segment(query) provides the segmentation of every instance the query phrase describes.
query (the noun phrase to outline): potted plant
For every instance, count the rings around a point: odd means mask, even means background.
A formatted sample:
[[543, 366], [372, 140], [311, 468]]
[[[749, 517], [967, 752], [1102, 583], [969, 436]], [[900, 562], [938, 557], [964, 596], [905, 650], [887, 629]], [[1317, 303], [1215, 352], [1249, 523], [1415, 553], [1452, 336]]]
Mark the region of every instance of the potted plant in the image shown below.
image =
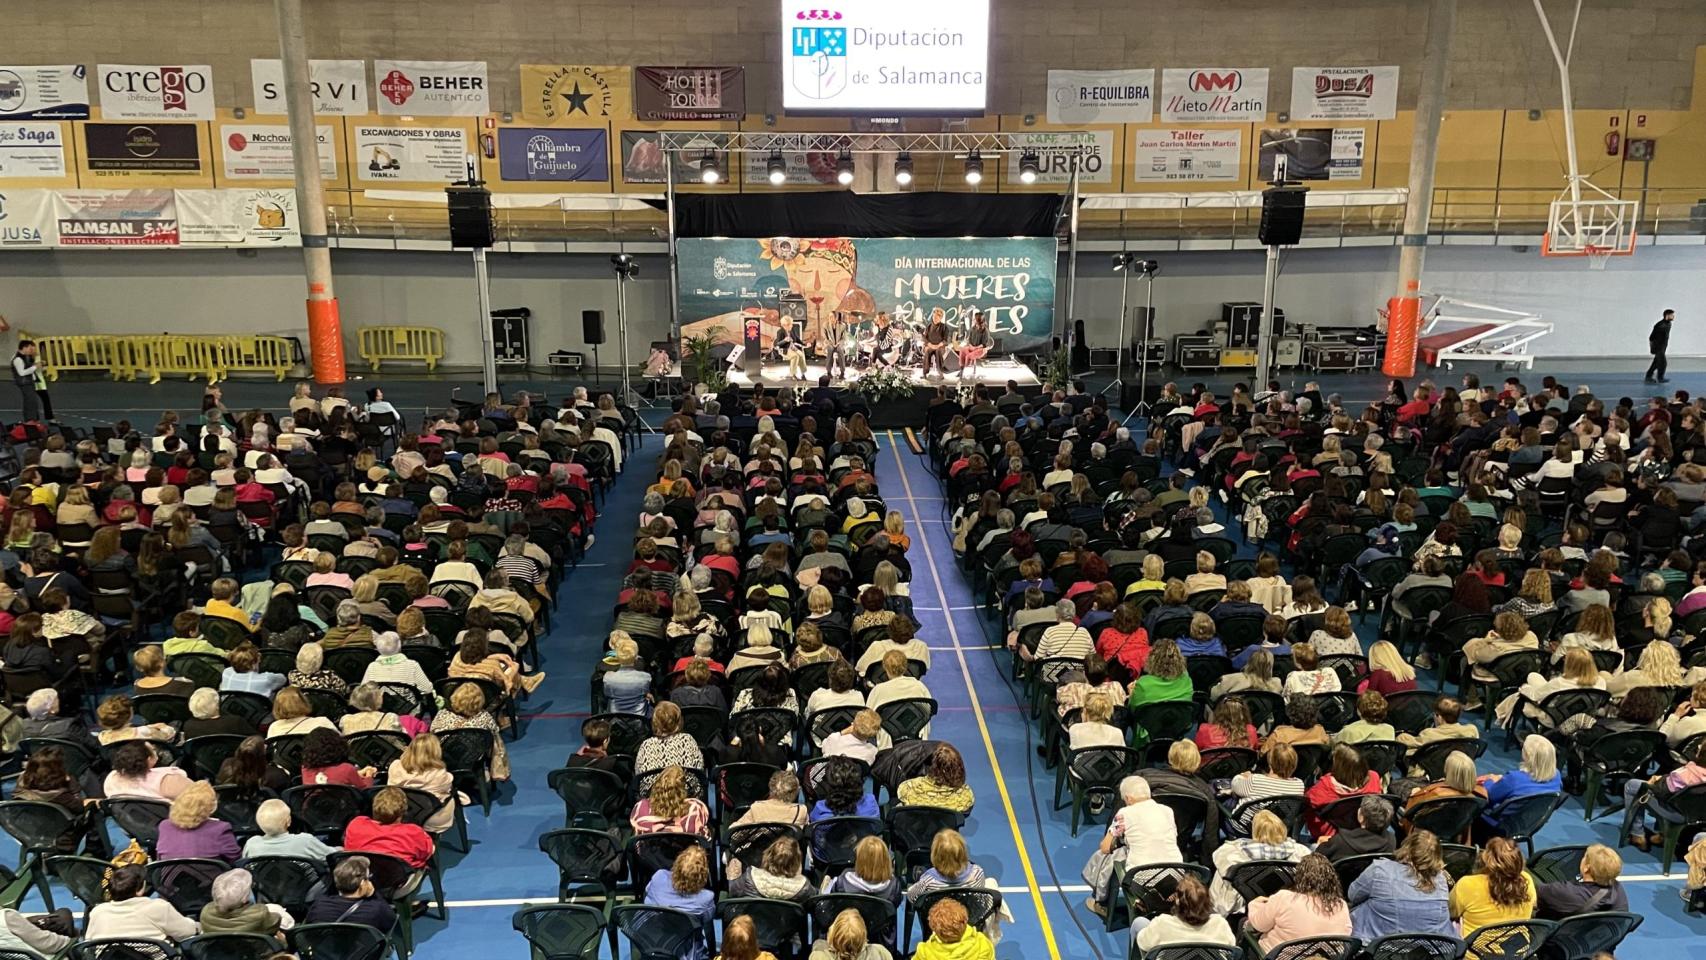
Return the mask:
[[713, 354], [715, 349], [722, 341], [722, 329], [712, 328], [709, 333], [683, 338], [685, 358], [691, 360], [694, 382], [704, 384], [709, 392], [717, 393], [725, 389], [728, 383], [726, 368], [716, 360]]
[[1054, 351], [1041, 371], [1044, 386], [1048, 391], [1065, 390], [1071, 380], [1070, 354], [1068, 350], [1062, 348]]

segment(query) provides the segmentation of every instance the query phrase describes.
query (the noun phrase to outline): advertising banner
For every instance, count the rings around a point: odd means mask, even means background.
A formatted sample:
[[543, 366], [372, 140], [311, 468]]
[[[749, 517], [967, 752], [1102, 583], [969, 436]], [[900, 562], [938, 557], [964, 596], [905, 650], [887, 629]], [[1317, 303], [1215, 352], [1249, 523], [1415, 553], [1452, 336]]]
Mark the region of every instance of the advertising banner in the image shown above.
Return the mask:
[[634, 68], [634, 117], [644, 121], [718, 121], [743, 119], [746, 109], [744, 67], [678, 67], [640, 66]]
[[68, 120], [87, 119], [90, 115], [90, 99], [88, 93], [86, 67], [77, 65], [22, 66], [0, 66], [0, 120], [21, 119], [53, 119]]
[[[665, 182], [665, 156], [659, 134], [654, 131], [622, 131], [622, 178], [624, 182], [634, 184], [661, 184]], [[725, 139], [708, 134], [704, 137], [691, 140], [685, 149], [678, 149], [674, 158], [677, 184], [689, 178], [696, 179], [698, 166], [707, 150], [715, 152], [721, 170], [728, 176], [730, 171], [728, 154], [723, 151]], [[762, 167], [768, 157], [760, 157], [759, 182], [765, 182]], [[825, 182], [806, 179], [797, 182]], [[831, 180], [833, 180], [833, 158], [831, 164]]]
[[479, 116], [490, 112], [487, 64], [483, 61], [430, 61], [374, 60], [374, 73], [378, 92], [377, 113], [389, 116]]
[[[310, 88], [315, 101], [314, 113], [326, 115], [362, 116], [370, 113], [365, 62], [361, 60], [317, 60], [310, 60]], [[282, 61], [276, 59], [251, 59], [251, 72], [255, 113], [270, 115], [286, 115]]]
[[211, 120], [216, 118], [211, 67], [204, 65], [158, 65], [102, 64], [97, 67], [97, 82], [102, 117], [106, 120], [164, 119], [175, 120]]
[[1246, 122], [1264, 120], [1268, 109], [1268, 68], [1243, 69], [1224, 67], [1168, 68], [1163, 71], [1161, 120], [1167, 122]]
[[1286, 173], [1288, 179], [1313, 181], [1362, 179], [1366, 129], [1362, 127], [1320, 128], [1267, 129], [1261, 132], [1258, 174], [1263, 181], [1272, 179], [1276, 156], [1287, 156]]
[[1047, 120], [1053, 124], [1099, 124], [1148, 123], [1153, 119], [1155, 70], [1049, 70]]
[[59, 246], [175, 246], [180, 242], [174, 190], [167, 189], [134, 189], [130, 190], [91, 190], [59, 191], [54, 194], [55, 221]]
[[1290, 112], [1292, 121], [1323, 120], [1389, 120], [1395, 118], [1400, 70], [1399, 66], [1376, 66], [1372, 67], [1294, 67]]
[[202, 168], [198, 130], [194, 123], [89, 123], [80, 124], [84, 139], [83, 156], [90, 170], [97, 172], [151, 173], [200, 173]]
[[633, 100], [629, 66], [553, 65], [521, 64], [520, 69], [522, 117], [531, 121], [566, 124], [593, 119], [625, 118]]
[[[295, 168], [290, 131], [287, 125], [265, 125], [244, 124], [223, 126], [220, 131], [223, 178], [232, 180], [255, 179], [292, 180]], [[333, 127], [324, 124], [316, 126], [319, 167], [323, 179], [335, 179], [337, 174]]]
[[467, 133], [462, 128], [412, 127], [363, 127], [355, 128], [353, 154], [357, 179], [367, 181], [396, 182], [454, 181], [466, 179]]
[[610, 175], [607, 130], [599, 129], [502, 128], [498, 132], [500, 179], [507, 181], [547, 181], [608, 182]]
[[53, 178], [65, 177], [67, 170], [63, 129], [59, 122], [36, 123], [0, 122], [0, 179]]
[[[1081, 164], [1079, 180], [1081, 184], [1110, 184], [1114, 182], [1113, 175], [1114, 133], [1110, 129], [1078, 132], [1035, 132], [1010, 135], [1016, 147], [1037, 151], [1041, 165], [1035, 184], [1067, 184], [1071, 182], [1072, 163], [1076, 160]], [[1021, 184], [1019, 165], [1014, 161], [1005, 164], [1007, 183], [1014, 185]]]
[[806, 305], [805, 337], [815, 348], [820, 329], [845, 302], [889, 313], [899, 322], [920, 323], [935, 308], [944, 308], [950, 323], [960, 329], [968, 328], [974, 311], [985, 311], [998, 353], [1046, 345], [1054, 326], [1056, 240], [1046, 238], [854, 238], [684, 239], [677, 242], [678, 278], [683, 337], [693, 337], [720, 330], [725, 343], [741, 342], [744, 309], [761, 308], [763, 340], [770, 341], [779, 323], [779, 298], [786, 293], [803, 297]]
[[[803, 135], [795, 136], [781, 134], [776, 136], [775, 146], [781, 150], [785, 168], [785, 185], [815, 185], [824, 186], [837, 184], [836, 175], [837, 154], [833, 151], [808, 151], [804, 149], [809, 138]], [[744, 183], [756, 185], [769, 185], [768, 167], [769, 159], [768, 153], [753, 151], [741, 155]], [[690, 163], [698, 158], [689, 158]]]
[[986, 106], [989, 35], [989, 0], [869, 0], [837, 7], [814, 0], [782, 0], [781, 63], [785, 111], [791, 114], [843, 114], [876, 112], [882, 115], [916, 113], [981, 116]]
[[0, 190], [0, 248], [39, 248], [56, 246], [58, 238], [53, 215], [53, 191], [21, 189], [17, 190]]
[[180, 245], [187, 246], [201, 244], [230, 246], [299, 246], [301, 241], [294, 190], [271, 190], [226, 189], [222, 190], [176, 190], [177, 213], [180, 224]]
[[1244, 153], [1243, 129], [1202, 129], [1174, 128], [1133, 131], [1131, 149], [1133, 182], [1154, 183], [1183, 182], [1240, 182], [1244, 179], [1242, 165]]

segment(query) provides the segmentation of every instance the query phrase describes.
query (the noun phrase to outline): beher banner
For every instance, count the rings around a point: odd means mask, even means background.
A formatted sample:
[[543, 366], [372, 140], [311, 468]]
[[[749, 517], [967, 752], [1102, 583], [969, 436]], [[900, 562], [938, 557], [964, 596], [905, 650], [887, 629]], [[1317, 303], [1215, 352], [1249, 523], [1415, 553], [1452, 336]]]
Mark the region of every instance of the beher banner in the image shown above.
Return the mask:
[[610, 173], [607, 130], [601, 129], [501, 128], [498, 132], [500, 179], [507, 181], [547, 181], [608, 182]]
[[1047, 75], [1048, 93], [1047, 120], [1051, 124], [1148, 123], [1153, 119], [1155, 70], [1049, 70]]
[[618, 66], [556, 65], [521, 64], [520, 69], [521, 114], [526, 120], [568, 124], [580, 121], [625, 117], [632, 102], [630, 68]]
[[56, 192], [54, 200], [55, 218], [60, 246], [176, 246], [180, 240], [174, 190], [167, 189], [133, 189], [129, 190], [81, 190]]
[[374, 60], [374, 74], [379, 95], [377, 113], [387, 116], [479, 116], [490, 112], [487, 64], [483, 61], [428, 61]]
[[1389, 120], [1395, 118], [1400, 67], [1396, 66], [1375, 66], [1371, 67], [1294, 67], [1291, 100], [1291, 120]]
[[1243, 69], [1222, 67], [1203, 68], [1168, 68], [1163, 71], [1161, 120], [1165, 122], [1238, 122], [1260, 121], [1266, 118], [1268, 95], [1268, 68]]
[[[317, 60], [310, 60], [310, 88], [315, 102], [313, 112], [324, 115], [364, 116], [369, 112], [365, 62], [361, 60]], [[277, 59], [251, 59], [251, 72], [255, 113], [270, 115], [283, 115], [287, 114], [282, 63]]]
[[60, 119], [65, 120], [88, 119], [90, 115], [90, 100], [87, 88], [87, 71], [83, 65], [24, 66], [0, 66], [0, 119]]
[[1046, 345], [1054, 327], [1056, 240], [1046, 238], [690, 238], [677, 241], [678, 284], [683, 337], [703, 336], [717, 329], [725, 343], [739, 343], [743, 336], [743, 310], [756, 307], [762, 310], [763, 340], [770, 341], [779, 325], [779, 304], [782, 294], [802, 296], [806, 305], [805, 339], [812, 343], [836, 310], [886, 311], [900, 321], [921, 321], [935, 308], [944, 308], [950, 323], [963, 331], [977, 310], [985, 311], [999, 353]]
[[634, 68], [634, 117], [644, 121], [718, 121], [743, 119], [745, 113], [745, 84], [743, 67], [684, 67], [640, 66]]
[[211, 67], [204, 65], [154, 65], [102, 64], [96, 68], [102, 118], [106, 120], [157, 119], [207, 120], [216, 119]]

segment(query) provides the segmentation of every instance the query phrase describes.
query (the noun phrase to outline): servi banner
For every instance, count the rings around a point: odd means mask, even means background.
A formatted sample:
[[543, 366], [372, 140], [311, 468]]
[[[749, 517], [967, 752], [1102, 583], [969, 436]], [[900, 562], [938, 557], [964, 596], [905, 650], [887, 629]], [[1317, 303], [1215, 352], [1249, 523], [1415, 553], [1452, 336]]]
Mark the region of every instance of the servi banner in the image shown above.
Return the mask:
[[377, 113], [387, 116], [478, 116], [491, 112], [486, 61], [430, 61], [374, 60], [374, 73], [379, 96]]
[[814, 344], [819, 331], [838, 309], [884, 310], [901, 322], [921, 322], [936, 308], [943, 308], [951, 325], [966, 330], [975, 311], [985, 312], [999, 351], [1022, 350], [1046, 345], [1053, 329], [1056, 286], [1056, 240], [1050, 238], [688, 238], [677, 242], [678, 280], [683, 338], [720, 332], [723, 342], [740, 343], [748, 309], [758, 309], [765, 341], [774, 337], [784, 302], [804, 303], [805, 335]]
[[1168, 68], [1163, 71], [1161, 120], [1165, 122], [1237, 122], [1261, 121], [1266, 118], [1268, 99], [1268, 68], [1203, 67], [1199, 68]]
[[211, 67], [204, 65], [160, 65], [102, 64], [97, 67], [97, 82], [102, 118], [106, 120], [211, 120], [216, 118]]
[[743, 119], [746, 109], [744, 67], [685, 67], [639, 66], [634, 68], [634, 116], [641, 121], [722, 121]]
[[1374, 66], [1370, 67], [1294, 67], [1291, 100], [1291, 119], [1295, 121], [1316, 120], [1389, 120], [1395, 118], [1400, 67], [1396, 66]]
[[0, 66], [0, 119], [12, 120], [16, 119], [67, 120], [88, 119], [90, 115], [90, 100], [87, 87], [87, 71], [83, 64], [71, 65], [25, 66]]
[[[314, 113], [325, 115], [363, 116], [370, 112], [365, 62], [361, 60], [317, 60], [310, 60], [310, 88], [314, 101]], [[282, 62], [277, 59], [251, 59], [251, 71], [255, 113], [282, 116], [287, 113]]]
[[1153, 119], [1155, 70], [1049, 70], [1047, 119], [1050, 124], [1149, 123]]

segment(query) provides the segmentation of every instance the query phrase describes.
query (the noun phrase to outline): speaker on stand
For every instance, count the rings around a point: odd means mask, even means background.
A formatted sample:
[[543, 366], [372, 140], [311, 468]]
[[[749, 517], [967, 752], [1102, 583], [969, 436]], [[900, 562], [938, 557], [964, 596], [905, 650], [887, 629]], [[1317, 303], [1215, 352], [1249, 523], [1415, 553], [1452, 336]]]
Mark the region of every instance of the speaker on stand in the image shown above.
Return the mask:
[[583, 331], [583, 341], [593, 347], [594, 358], [593, 371], [595, 382], [601, 383], [601, 376], [599, 370], [599, 345], [605, 342], [603, 310], [584, 309], [582, 313]]

